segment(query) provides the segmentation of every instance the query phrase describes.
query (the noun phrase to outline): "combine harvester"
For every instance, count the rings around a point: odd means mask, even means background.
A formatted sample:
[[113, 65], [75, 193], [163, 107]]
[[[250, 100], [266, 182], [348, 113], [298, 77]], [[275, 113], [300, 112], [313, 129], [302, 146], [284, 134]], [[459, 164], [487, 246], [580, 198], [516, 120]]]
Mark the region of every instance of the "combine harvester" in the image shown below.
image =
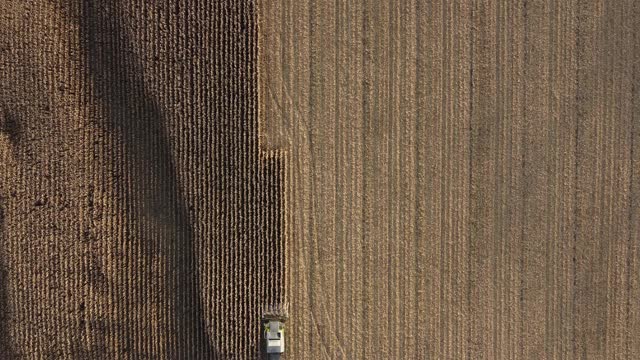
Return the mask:
[[280, 304], [278, 305], [267, 305], [263, 314], [262, 321], [264, 332], [264, 353], [267, 360], [280, 360], [285, 350], [285, 322], [288, 317], [288, 304]]

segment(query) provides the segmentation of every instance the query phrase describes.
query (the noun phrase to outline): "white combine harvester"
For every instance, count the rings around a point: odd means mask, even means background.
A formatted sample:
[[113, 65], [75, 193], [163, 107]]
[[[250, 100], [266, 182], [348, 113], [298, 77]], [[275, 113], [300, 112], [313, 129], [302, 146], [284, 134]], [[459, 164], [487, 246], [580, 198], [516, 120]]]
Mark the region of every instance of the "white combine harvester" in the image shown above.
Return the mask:
[[283, 304], [279, 305], [266, 306], [262, 319], [264, 331], [264, 352], [268, 360], [280, 360], [281, 356], [285, 350], [285, 327], [284, 323], [288, 316], [288, 304]]

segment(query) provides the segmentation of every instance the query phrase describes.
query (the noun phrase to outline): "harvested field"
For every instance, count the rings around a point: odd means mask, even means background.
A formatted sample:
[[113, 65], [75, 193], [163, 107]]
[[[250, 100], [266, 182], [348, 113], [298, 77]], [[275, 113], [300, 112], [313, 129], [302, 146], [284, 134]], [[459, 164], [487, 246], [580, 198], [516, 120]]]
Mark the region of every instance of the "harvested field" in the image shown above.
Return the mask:
[[640, 153], [639, 36], [640, 6], [633, 0], [398, 1], [254, 0], [145, 2], [136, 0], [50, 2], [2, 0], [0, 8], [0, 359], [39, 358], [88, 359], [106, 358], [247, 359], [260, 357], [260, 316], [264, 305], [290, 301], [286, 359], [471, 359], [640, 358]]
[[640, 359], [640, 173], [639, 29], [640, 7], [635, 1], [381, 1], [373, 0], [339, 1], [279, 0], [260, 2], [260, 71], [262, 142], [266, 149], [290, 148], [289, 185], [291, 222], [288, 249], [288, 291], [292, 317], [289, 326], [289, 357], [295, 359], [381, 358], [386, 359], [554, 359], [559, 358]]
[[217, 358], [257, 358], [260, 347], [260, 318], [264, 303], [278, 303], [284, 298], [283, 187], [283, 158], [280, 152], [262, 152], [258, 149], [256, 8], [251, 1], [200, 2], [80, 1], [53, 2], [5, 0], [0, 3], [0, 111], [0, 265], [0, 359], [27, 358], [76, 359], [153, 358], [176, 359]]

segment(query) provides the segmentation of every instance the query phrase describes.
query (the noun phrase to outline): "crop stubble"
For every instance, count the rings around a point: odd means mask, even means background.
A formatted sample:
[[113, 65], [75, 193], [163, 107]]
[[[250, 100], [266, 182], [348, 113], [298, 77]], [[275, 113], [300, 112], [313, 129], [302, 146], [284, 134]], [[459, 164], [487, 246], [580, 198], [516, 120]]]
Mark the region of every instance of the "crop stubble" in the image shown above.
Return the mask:
[[290, 148], [289, 189], [291, 220], [288, 248], [288, 294], [291, 305], [288, 352], [294, 359], [379, 358], [529, 359], [556, 358], [640, 358], [640, 299], [639, 134], [639, 5], [633, 1], [385, 1], [369, 0], [347, 1], [278, 0], [260, 2], [260, 80], [262, 143], [267, 149]]

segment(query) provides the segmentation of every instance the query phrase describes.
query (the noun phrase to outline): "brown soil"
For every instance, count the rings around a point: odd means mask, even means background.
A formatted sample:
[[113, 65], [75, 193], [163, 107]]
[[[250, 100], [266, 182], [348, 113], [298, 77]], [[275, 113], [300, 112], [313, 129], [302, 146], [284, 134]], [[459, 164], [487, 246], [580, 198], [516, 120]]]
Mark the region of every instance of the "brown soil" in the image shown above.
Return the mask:
[[640, 188], [639, 59], [640, 6], [635, 1], [382, 1], [374, 0], [340, 1], [279, 0], [261, 2], [260, 39], [262, 145], [266, 148], [290, 148], [289, 178], [291, 229], [288, 245], [288, 294], [291, 305], [288, 352], [293, 359], [467, 359], [640, 358]]

